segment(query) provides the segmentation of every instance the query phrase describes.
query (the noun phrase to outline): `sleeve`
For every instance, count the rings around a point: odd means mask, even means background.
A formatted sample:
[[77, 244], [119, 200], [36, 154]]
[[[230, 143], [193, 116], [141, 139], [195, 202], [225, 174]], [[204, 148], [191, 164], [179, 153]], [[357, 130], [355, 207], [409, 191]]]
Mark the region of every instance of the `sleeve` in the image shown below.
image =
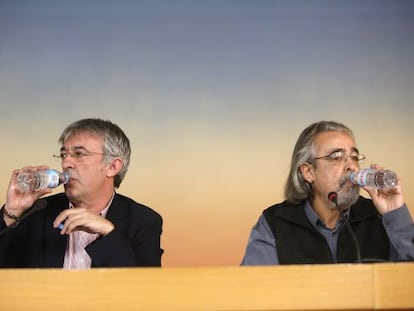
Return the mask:
[[137, 224], [125, 231], [120, 227], [115, 225], [115, 229], [105, 237], [99, 238], [87, 246], [86, 250], [91, 257], [93, 267], [132, 267], [136, 266], [147, 267], [161, 267], [161, 258], [163, 251], [160, 247], [160, 241], [162, 230], [162, 217], [154, 212], [142, 218]]
[[3, 216], [1, 212], [0, 214], [0, 268], [3, 268], [7, 266], [6, 262], [8, 251], [9, 244], [10, 242], [5, 233], [8, 231], [9, 227], [7, 227], [4, 221], [2, 216]]
[[397, 209], [387, 213], [383, 214], [383, 224], [391, 243], [391, 252], [390, 261], [414, 261], [414, 225], [410, 214], [408, 209], [405, 203], [403, 206]]
[[24, 257], [24, 250], [27, 249], [25, 241], [18, 233], [22, 226], [16, 227], [20, 223], [16, 222], [8, 227], [1, 216], [0, 225], [0, 268], [17, 268], [22, 267], [22, 262]]
[[279, 263], [276, 246], [276, 241], [274, 235], [271, 230], [263, 214], [259, 217], [258, 221], [252, 229], [250, 235], [244, 257], [240, 265], [278, 265]]

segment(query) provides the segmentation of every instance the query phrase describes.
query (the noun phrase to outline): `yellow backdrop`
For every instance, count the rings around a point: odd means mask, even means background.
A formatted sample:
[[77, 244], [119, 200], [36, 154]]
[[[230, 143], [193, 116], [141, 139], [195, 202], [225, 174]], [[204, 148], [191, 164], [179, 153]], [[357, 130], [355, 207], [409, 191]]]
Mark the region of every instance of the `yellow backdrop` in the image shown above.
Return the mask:
[[5, 194], [11, 171], [22, 166], [44, 164], [60, 168], [50, 155], [58, 151], [57, 139], [65, 126], [75, 120], [86, 117], [107, 118], [120, 125], [130, 138], [133, 150], [132, 161], [128, 175], [118, 191], [158, 211], [165, 218], [162, 245], [165, 250], [163, 266], [239, 265], [251, 228], [265, 208], [283, 199], [283, 188], [294, 143], [302, 130], [312, 122], [324, 119], [342, 121], [354, 130], [360, 151], [367, 156], [367, 164], [375, 162], [395, 170], [402, 180], [407, 204], [414, 211], [412, 155], [414, 72], [413, 3], [404, 1], [344, 2], [321, 1], [303, 2], [260, 1], [209, 1], [193, 3], [186, 1], [145, 2], [55, 1], [1, 1], [0, 6], [0, 127], [1, 136], [0, 187]]

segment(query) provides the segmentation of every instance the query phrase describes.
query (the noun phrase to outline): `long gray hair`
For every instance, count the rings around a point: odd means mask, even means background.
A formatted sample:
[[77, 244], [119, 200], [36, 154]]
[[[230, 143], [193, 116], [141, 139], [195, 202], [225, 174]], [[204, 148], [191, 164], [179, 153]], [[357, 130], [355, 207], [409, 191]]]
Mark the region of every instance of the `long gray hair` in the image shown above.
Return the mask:
[[109, 121], [96, 118], [88, 118], [74, 122], [65, 128], [58, 141], [62, 144], [72, 135], [86, 132], [103, 139], [103, 143], [104, 163], [110, 163], [113, 158], [120, 157], [123, 161], [123, 165], [121, 169], [114, 179], [114, 187], [118, 189], [127, 172], [129, 165], [131, 152], [130, 143], [128, 138], [119, 126]]
[[315, 137], [320, 133], [333, 131], [346, 133], [353, 138], [354, 136], [352, 131], [346, 126], [340, 123], [333, 121], [319, 121], [308, 126], [300, 135], [297, 141], [292, 154], [290, 172], [286, 182], [284, 191], [285, 199], [291, 203], [297, 204], [303, 202], [311, 196], [312, 192], [310, 184], [306, 182], [300, 170], [300, 166], [304, 163], [309, 162], [315, 157], [316, 147], [314, 143]]

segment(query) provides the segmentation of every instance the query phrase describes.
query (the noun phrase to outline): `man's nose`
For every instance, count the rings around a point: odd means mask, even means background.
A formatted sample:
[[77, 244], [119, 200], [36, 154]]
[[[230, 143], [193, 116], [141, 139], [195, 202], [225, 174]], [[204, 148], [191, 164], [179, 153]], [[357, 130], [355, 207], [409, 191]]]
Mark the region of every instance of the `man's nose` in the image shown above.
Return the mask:
[[345, 161], [345, 170], [348, 171], [354, 171], [359, 169], [359, 162], [354, 160], [353, 160], [351, 156], [346, 156]]

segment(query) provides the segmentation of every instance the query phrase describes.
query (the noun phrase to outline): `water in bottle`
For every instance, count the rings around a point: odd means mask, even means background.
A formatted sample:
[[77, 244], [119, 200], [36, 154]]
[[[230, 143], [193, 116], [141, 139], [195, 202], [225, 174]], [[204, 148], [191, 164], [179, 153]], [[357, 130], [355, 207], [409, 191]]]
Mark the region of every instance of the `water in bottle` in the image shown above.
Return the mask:
[[67, 172], [59, 172], [52, 169], [47, 170], [32, 172], [20, 172], [17, 176], [17, 185], [19, 189], [23, 192], [35, 191], [44, 189], [49, 188], [55, 188], [62, 184], [64, 184], [68, 182], [70, 178], [70, 174]]
[[369, 168], [365, 168], [357, 172], [350, 172], [349, 177], [350, 181], [354, 184], [364, 187], [364, 186], [375, 187], [379, 189], [391, 189], [397, 186], [398, 180], [397, 175], [393, 172], [389, 170], [377, 170]]

